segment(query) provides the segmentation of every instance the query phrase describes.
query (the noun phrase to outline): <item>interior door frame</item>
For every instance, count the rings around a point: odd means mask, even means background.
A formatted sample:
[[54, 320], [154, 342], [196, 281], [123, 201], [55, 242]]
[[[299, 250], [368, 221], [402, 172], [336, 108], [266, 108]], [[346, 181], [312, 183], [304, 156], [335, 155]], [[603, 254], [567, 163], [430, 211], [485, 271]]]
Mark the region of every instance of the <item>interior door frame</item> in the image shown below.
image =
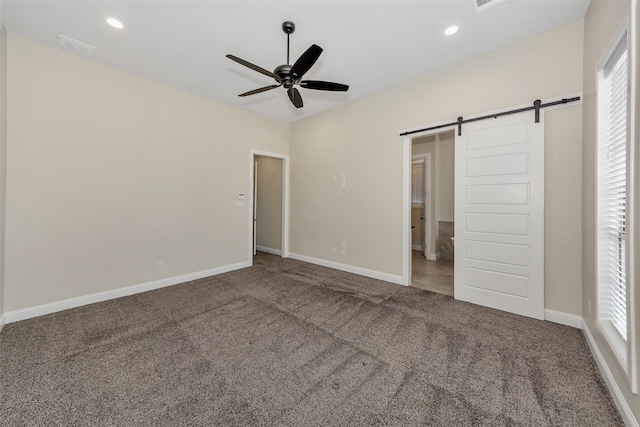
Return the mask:
[[281, 248], [281, 258], [289, 258], [289, 215], [290, 197], [289, 193], [290, 185], [289, 179], [290, 175], [289, 155], [282, 154], [253, 149], [250, 149], [249, 176], [249, 188], [253, 189], [250, 191], [248, 215], [248, 233], [249, 237], [248, 244], [248, 262], [253, 266], [253, 237], [254, 215], [253, 184], [254, 186], [254, 163], [256, 160], [256, 156], [268, 157], [282, 160], [282, 225]]
[[403, 202], [402, 207], [402, 275], [401, 284], [407, 286], [411, 285], [412, 254], [411, 223], [411, 185], [412, 151], [412, 142], [415, 139], [447, 132], [455, 128], [455, 126], [447, 126], [441, 127], [444, 123], [436, 123], [424, 127], [438, 127], [438, 129], [414, 133], [409, 136], [402, 137], [403, 187], [402, 198]]
[[252, 225], [252, 255], [255, 256], [257, 252], [257, 229], [256, 225], [257, 219], [257, 202], [258, 166], [258, 161], [254, 157], [253, 164], [253, 171], [254, 173], [252, 181], [253, 185], [252, 192], [252, 208], [251, 208], [253, 220]]

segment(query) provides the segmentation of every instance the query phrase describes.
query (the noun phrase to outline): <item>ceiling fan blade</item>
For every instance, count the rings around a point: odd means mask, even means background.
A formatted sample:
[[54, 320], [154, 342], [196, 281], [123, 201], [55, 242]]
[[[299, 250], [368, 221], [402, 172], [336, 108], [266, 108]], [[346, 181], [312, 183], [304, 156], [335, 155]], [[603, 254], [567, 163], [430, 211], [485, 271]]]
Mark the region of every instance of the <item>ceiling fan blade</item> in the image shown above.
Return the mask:
[[294, 79], [297, 80], [301, 78], [313, 65], [316, 62], [323, 50], [322, 48], [314, 44], [304, 52], [298, 59], [292, 67], [290, 72]]
[[288, 94], [291, 101], [296, 108], [300, 108], [303, 106], [303, 102], [300, 94], [298, 90], [297, 89], [292, 87], [287, 90]]
[[280, 78], [275, 74], [263, 68], [237, 57], [229, 54], [225, 56], [232, 60], [253, 70], [273, 78], [280, 82]]
[[271, 85], [269, 86], [268, 86], [257, 89], [243, 93], [237, 96], [243, 97], [256, 94], [270, 90], [280, 87], [282, 85]]
[[347, 91], [349, 88], [349, 86], [343, 84], [331, 82], [311, 80], [300, 81], [300, 86], [304, 88], [309, 89], [327, 91]]

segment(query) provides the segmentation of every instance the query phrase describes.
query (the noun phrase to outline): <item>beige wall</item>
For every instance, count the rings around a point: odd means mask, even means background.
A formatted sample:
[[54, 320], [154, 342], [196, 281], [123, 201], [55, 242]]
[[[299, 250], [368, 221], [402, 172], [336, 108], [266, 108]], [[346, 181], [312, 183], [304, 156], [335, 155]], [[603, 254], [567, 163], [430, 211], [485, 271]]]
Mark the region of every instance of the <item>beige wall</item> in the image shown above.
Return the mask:
[[6, 154], [7, 118], [6, 113], [7, 109], [6, 98], [6, 77], [7, 73], [6, 66], [6, 47], [7, 35], [3, 28], [0, 28], [0, 330], [2, 327], [4, 312], [4, 282], [5, 260], [5, 233], [6, 169]]
[[[640, 89], [640, 8], [637, 1], [632, 5], [635, 9], [634, 22], [635, 23], [636, 37], [635, 43], [636, 63], [635, 109], [636, 115], [634, 124], [635, 128], [635, 134], [634, 143], [636, 148], [635, 153], [635, 161], [636, 169], [640, 163], [640, 130], [640, 96], [637, 94]], [[640, 187], [640, 173], [635, 173], [635, 182], [636, 196], [634, 205], [635, 213], [634, 219], [637, 231], [640, 224], [640, 196], [638, 196]], [[631, 284], [634, 290], [632, 302], [636, 308], [640, 306], [640, 275], [636, 269], [635, 281]], [[637, 233], [634, 243], [635, 258], [633, 261], [635, 266], [640, 266], [640, 237]], [[640, 341], [640, 327], [637, 326], [640, 313], [636, 312], [636, 329], [635, 338], [636, 346]], [[635, 411], [636, 420], [640, 420], [640, 398], [636, 394]], [[636, 366], [640, 368], [640, 351], [636, 351]], [[640, 372], [637, 372], [638, 383], [640, 384]]]
[[[476, 58], [438, 73], [426, 76], [323, 113], [292, 123], [290, 130], [290, 148], [292, 164], [291, 252], [394, 275], [402, 274], [402, 145], [397, 136], [399, 131], [466, 116], [580, 92], [582, 88], [583, 21], [577, 21], [544, 34]], [[572, 184], [551, 181], [549, 177], [560, 175], [567, 169], [572, 180], [579, 176], [580, 158], [567, 155], [579, 141], [579, 135], [566, 140], [565, 133], [547, 129], [545, 147], [566, 156], [546, 166], [547, 188], [546, 218], [548, 227], [557, 228], [575, 201], [558, 196], [573, 190]], [[580, 250], [569, 250], [556, 254], [556, 258], [545, 257], [546, 266], [554, 275], [547, 276], [545, 308], [581, 315], [580, 290], [580, 268], [570, 270], [562, 265], [580, 266]], [[548, 111], [546, 117], [550, 122], [562, 116], [574, 121], [565, 124], [570, 129], [580, 129], [580, 106], [572, 106], [573, 113], [562, 110]], [[337, 258], [329, 250], [336, 242], [345, 239], [352, 244], [346, 256]], [[342, 191], [329, 178], [336, 173], [346, 173], [349, 178], [348, 187]], [[580, 231], [573, 230], [567, 241], [580, 241]], [[548, 239], [544, 248], [550, 253], [553, 239]]]
[[582, 109], [579, 105], [556, 110], [544, 112], [545, 130], [545, 192], [544, 196], [545, 210], [544, 214], [545, 230], [544, 260], [545, 266], [545, 308], [582, 315], [581, 237], [581, 179]]
[[[101, 65], [100, 64], [8, 34], [7, 155], [10, 160], [7, 171], [5, 310], [10, 311], [122, 287], [248, 261], [249, 223], [248, 203], [236, 208], [237, 194], [251, 192], [250, 174], [250, 148], [288, 154], [288, 126], [223, 104]], [[157, 261], [164, 261], [164, 270], [157, 270]]]
[[439, 134], [436, 144], [436, 158], [435, 162], [436, 184], [436, 206], [437, 210], [436, 215], [437, 221], [445, 221], [454, 222], [454, 154], [455, 156], [454, 131]]
[[[624, 374], [620, 369], [595, 325], [596, 281], [596, 112], [596, 70], [622, 30], [629, 15], [630, 1], [592, 1], [585, 19], [584, 52], [584, 95], [583, 120], [582, 175], [583, 179], [582, 194], [582, 238], [583, 246], [582, 261], [583, 283], [583, 316], [595, 340], [597, 345], [623, 394], [636, 419], [640, 419], [640, 396], [631, 392]], [[632, 285], [638, 291], [638, 282]], [[591, 303], [592, 313], [588, 308]]]
[[255, 156], [258, 163], [258, 174], [257, 185], [258, 189], [256, 218], [257, 216], [256, 244], [264, 248], [273, 249], [279, 251], [282, 249], [282, 193], [283, 171], [283, 160], [269, 157], [259, 156]]

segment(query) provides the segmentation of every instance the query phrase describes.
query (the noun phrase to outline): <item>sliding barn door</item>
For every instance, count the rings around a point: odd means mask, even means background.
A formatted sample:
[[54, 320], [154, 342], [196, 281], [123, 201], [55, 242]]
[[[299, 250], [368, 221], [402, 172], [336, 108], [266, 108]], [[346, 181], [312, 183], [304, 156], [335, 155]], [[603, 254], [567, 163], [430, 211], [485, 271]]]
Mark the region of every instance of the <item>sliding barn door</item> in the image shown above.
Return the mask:
[[456, 299], [539, 319], [544, 319], [544, 128], [542, 120], [534, 124], [534, 112], [528, 112], [464, 124], [461, 136], [455, 136], [455, 277], [454, 294]]

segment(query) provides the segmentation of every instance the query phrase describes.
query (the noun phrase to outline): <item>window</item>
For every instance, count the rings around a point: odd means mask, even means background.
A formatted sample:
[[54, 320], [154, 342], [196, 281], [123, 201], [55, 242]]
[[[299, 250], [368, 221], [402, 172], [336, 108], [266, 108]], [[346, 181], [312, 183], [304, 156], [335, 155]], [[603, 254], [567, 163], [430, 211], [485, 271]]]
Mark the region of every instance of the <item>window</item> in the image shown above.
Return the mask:
[[420, 204], [424, 203], [424, 161], [416, 161], [412, 163], [411, 178], [411, 204]]
[[627, 38], [626, 31], [605, 62], [598, 76], [598, 101], [597, 105], [598, 123], [597, 146], [597, 244], [598, 322], [601, 330], [625, 369], [627, 364], [628, 320], [628, 307], [629, 293], [628, 289], [627, 248], [630, 240], [627, 232], [629, 216], [629, 146], [628, 117], [629, 65], [627, 59]]

